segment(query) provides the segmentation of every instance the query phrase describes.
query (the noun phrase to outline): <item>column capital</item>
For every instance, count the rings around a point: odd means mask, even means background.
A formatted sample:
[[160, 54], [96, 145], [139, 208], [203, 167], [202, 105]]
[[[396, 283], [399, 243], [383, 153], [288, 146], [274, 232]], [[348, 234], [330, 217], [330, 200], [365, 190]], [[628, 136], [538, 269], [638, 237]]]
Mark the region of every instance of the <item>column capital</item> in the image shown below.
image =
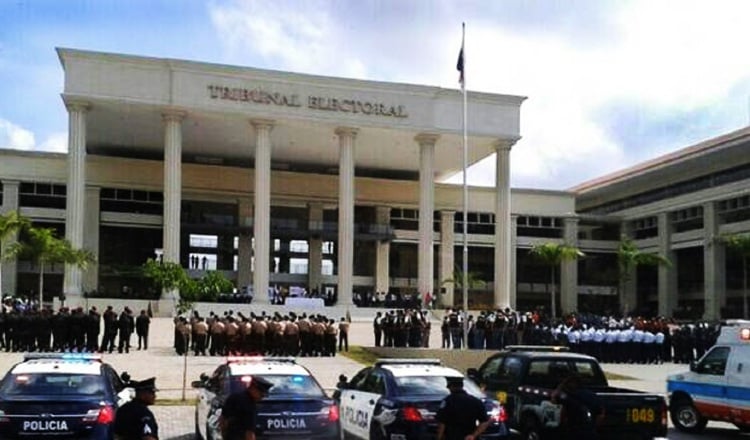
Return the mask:
[[512, 147], [521, 137], [515, 138], [504, 138], [496, 140], [493, 145], [497, 151], [504, 150], [510, 151]]
[[269, 130], [273, 128], [275, 124], [275, 120], [259, 118], [249, 119], [249, 123], [257, 130], [262, 129], [269, 129]]
[[421, 133], [416, 135], [414, 139], [418, 144], [423, 145], [433, 145], [437, 142], [440, 137], [440, 134], [426, 133]]
[[91, 109], [91, 104], [87, 101], [75, 99], [64, 99], [64, 103], [66, 108], [69, 112], [77, 111], [78, 112], [86, 112]]
[[164, 122], [181, 122], [186, 118], [187, 114], [186, 112], [178, 109], [169, 108], [162, 111], [161, 115]]
[[355, 127], [351, 127], [341, 126], [342, 127], [337, 127], [334, 132], [337, 136], [341, 137], [348, 136], [354, 138], [358, 133], [359, 129]]

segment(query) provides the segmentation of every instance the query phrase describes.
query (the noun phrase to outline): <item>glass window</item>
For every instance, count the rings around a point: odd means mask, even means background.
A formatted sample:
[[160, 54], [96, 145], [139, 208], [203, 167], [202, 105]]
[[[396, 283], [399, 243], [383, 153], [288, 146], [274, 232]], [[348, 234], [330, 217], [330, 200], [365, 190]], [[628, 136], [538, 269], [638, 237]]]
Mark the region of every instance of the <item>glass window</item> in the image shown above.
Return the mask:
[[[425, 396], [446, 395], [449, 393], [445, 376], [396, 376], [395, 381], [397, 391], [400, 395], [411, 396]], [[467, 393], [476, 397], [484, 397], [484, 393], [481, 390], [473, 381], [464, 379], [464, 389]]]
[[[308, 397], [323, 397], [325, 394], [319, 384], [310, 375], [262, 375], [262, 378], [274, 384], [269, 390], [269, 397], [281, 396]], [[232, 380], [231, 392], [241, 391], [246, 388], [246, 384], [247, 376], [232, 376]]]
[[11, 396], [30, 395], [55, 396], [103, 396], [105, 391], [104, 377], [100, 375], [86, 374], [19, 374], [9, 375], [0, 388], [0, 394]]
[[213, 248], [218, 248], [218, 235], [208, 235], [194, 234], [190, 234], [190, 247]]
[[481, 382], [486, 383], [488, 380], [499, 377], [500, 373], [500, 368], [505, 358], [503, 357], [496, 357], [487, 361], [482, 367], [479, 373], [480, 378]]
[[729, 347], [714, 347], [702, 358], [696, 368], [696, 372], [702, 374], [719, 375], [723, 375], [725, 371], [728, 357], [730, 351]]

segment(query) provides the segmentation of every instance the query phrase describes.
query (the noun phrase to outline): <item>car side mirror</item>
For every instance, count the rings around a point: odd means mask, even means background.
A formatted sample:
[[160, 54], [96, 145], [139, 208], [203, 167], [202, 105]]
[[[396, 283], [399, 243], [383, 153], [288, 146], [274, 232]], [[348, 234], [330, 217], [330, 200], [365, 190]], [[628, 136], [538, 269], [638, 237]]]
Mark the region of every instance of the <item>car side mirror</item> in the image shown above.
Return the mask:
[[209, 376], [205, 373], [201, 373], [199, 377], [200, 381], [205, 382], [207, 382], [209, 378]]
[[131, 380], [131, 377], [128, 372], [124, 371], [120, 374], [120, 378], [126, 387], [128, 386]]
[[468, 368], [466, 376], [475, 382], [478, 382], [478, 379], [479, 375], [478, 370], [475, 368]]
[[691, 361], [690, 364], [689, 368], [691, 372], [698, 372], [698, 365], [697, 361]]
[[206, 388], [205, 381], [201, 380], [196, 380], [198, 381], [193, 381], [191, 382], [191, 386], [194, 388]]

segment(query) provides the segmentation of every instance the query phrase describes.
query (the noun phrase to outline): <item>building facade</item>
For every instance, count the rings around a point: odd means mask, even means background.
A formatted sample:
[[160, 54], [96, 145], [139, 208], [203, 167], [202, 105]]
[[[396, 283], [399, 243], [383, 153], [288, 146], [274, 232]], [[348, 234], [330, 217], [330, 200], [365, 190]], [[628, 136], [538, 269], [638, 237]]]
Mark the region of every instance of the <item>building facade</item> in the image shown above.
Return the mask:
[[[375, 291], [423, 297], [428, 291], [440, 305], [462, 304], [461, 287], [452, 281], [463, 264], [463, 242], [468, 243], [468, 271], [486, 283], [470, 287], [469, 305], [476, 307], [549, 308], [551, 290], [557, 289], [557, 310], [611, 312], [632, 308], [669, 314], [683, 306], [714, 317], [737, 301], [738, 257], [726, 252], [717, 236], [748, 231], [748, 132], [740, 131], [563, 192], [509, 188], [510, 150], [519, 138], [521, 96], [468, 93], [469, 163], [497, 153], [496, 187], [469, 189], [465, 238], [463, 188], [436, 182], [462, 169], [462, 99], [460, 91], [421, 86], [324, 77], [176, 60], [57, 49], [66, 76], [62, 97], [69, 114], [69, 152], [64, 154], [1, 151], [2, 213], [17, 210], [38, 225], [53, 227], [76, 247], [90, 249], [98, 262], [85, 270], [55, 266], [47, 277], [48, 297], [62, 291], [73, 304], [89, 294], [137, 295], [149, 288], [136, 270], [149, 258], [178, 263], [196, 278], [210, 270], [222, 271], [242, 291], [251, 289], [262, 303], [269, 288], [335, 294], [342, 305]], [[638, 268], [629, 289], [620, 285], [616, 252], [623, 233], [633, 238], [642, 251], [663, 254], [675, 263], [671, 267]], [[564, 262], [554, 274], [528, 253], [534, 245], [548, 242], [567, 243], [585, 251], [587, 258]], [[23, 260], [3, 262], [2, 290], [7, 293], [32, 294], [39, 269]]]

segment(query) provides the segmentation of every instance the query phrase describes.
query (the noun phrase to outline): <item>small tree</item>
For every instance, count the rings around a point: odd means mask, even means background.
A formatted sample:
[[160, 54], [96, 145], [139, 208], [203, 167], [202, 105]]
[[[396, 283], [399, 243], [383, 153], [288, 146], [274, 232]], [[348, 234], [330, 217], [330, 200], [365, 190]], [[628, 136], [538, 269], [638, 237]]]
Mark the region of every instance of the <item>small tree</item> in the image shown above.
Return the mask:
[[639, 250], [634, 241], [625, 236], [622, 236], [618, 250], [617, 255], [619, 270], [619, 278], [621, 286], [624, 286], [631, 281], [631, 272], [639, 266], [672, 266], [669, 259], [658, 254], [643, 252]]
[[[28, 219], [18, 214], [16, 210], [8, 212], [6, 215], [0, 215], [0, 260], [4, 260], [5, 252], [5, 247], [6, 249], [8, 239], [21, 230], [29, 227], [30, 223]], [[0, 294], [2, 287], [2, 268], [0, 265]]]
[[750, 257], [750, 234], [731, 234], [723, 237], [723, 241], [726, 243], [727, 247], [738, 254], [742, 258], [743, 281], [743, 318], [748, 319], [749, 310], [748, 309], [748, 260]]
[[23, 240], [12, 244], [8, 249], [6, 258], [12, 258], [16, 257], [29, 259], [39, 266], [39, 307], [43, 304], [44, 281], [45, 267], [50, 264], [59, 263], [70, 264], [84, 270], [91, 263], [95, 262], [95, 257], [90, 251], [83, 249], [74, 249], [68, 240], [57, 238], [54, 229], [29, 227], [23, 230]]
[[183, 313], [191, 308], [196, 295], [197, 289], [195, 281], [188, 276], [185, 270], [180, 264], [172, 262], [158, 262], [153, 259], [148, 259], [143, 266], [143, 272], [144, 276], [151, 279], [158, 291], [168, 291], [177, 290], [179, 298], [177, 309], [178, 313]]
[[562, 262], [568, 261], [584, 257], [586, 255], [576, 247], [565, 244], [549, 242], [533, 246], [530, 253], [550, 268], [551, 315], [552, 318], [556, 318], [556, 303], [555, 280], [556, 269], [560, 266]]
[[[486, 285], [485, 281], [481, 279], [481, 273], [474, 271], [475, 272], [470, 271], [466, 273], [466, 278], [467, 290], [482, 288]], [[455, 288], [463, 290], [464, 272], [459, 269], [455, 269], [451, 278], [442, 281], [442, 285], [453, 284]]]
[[198, 282], [198, 300], [212, 302], [218, 299], [219, 294], [233, 292], [235, 285], [220, 272], [216, 271], [208, 271]]

